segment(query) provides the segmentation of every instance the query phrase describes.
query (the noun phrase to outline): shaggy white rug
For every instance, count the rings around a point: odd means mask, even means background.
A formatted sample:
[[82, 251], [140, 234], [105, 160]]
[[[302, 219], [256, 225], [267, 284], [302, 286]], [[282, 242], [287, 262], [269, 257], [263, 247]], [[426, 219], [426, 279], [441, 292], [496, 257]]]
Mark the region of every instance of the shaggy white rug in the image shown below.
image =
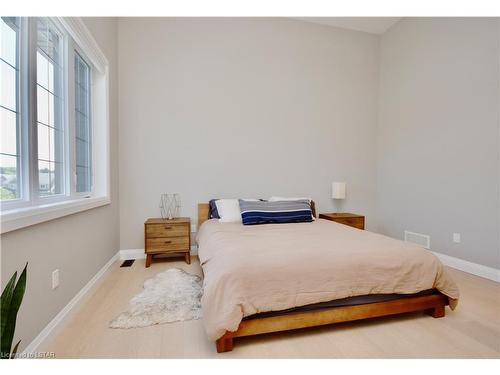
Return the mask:
[[158, 324], [197, 319], [201, 319], [201, 297], [203, 293], [202, 288], [201, 277], [190, 274], [178, 268], [172, 268], [158, 274], [152, 279], [147, 280], [144, 284], [144, 290], [130, 301], [131, 308], [111, 321], [109, 325], [112, 328], [128, 328], [143, 327]]

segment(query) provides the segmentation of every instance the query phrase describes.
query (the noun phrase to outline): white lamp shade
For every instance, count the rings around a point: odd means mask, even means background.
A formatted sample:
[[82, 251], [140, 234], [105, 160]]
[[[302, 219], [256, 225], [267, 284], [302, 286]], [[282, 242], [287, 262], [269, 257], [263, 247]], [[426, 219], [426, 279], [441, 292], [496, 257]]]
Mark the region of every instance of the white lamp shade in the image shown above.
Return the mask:
[[332, 185], [332, 198], [335, 199], [345, 199], [346, 195], [346, 183], [344, 182], [333, 182]]

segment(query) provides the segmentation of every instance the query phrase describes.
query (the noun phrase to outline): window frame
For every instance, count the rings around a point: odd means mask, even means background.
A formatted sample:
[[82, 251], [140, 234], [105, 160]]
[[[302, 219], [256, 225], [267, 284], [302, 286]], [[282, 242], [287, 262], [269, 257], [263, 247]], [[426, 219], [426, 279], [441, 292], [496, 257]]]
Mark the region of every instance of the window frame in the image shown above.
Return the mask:
[[[65, 201], [71, 199], [71, 180], [70, 176], [71, 164], [70, 154], [71, 146], [69, 139], [70, 129], [75, 125], [69, 121], [69, 102], [68, 97], [69, 91], [68, 68], [68, 46], [69, 40], [67, 35], [58, 20], [50, 17], [36, 17], [30, 20], [32, 30], [29, 35], [30, 39], [30, 47], [29, 55], [33, 57], [28, 61], [34, 66], [29, 70], [34, 73], [30, 80], [34, 92], [30, 94], [30, 98], [34, 106], [34, 111], [31, 123], [33, 132], [31, 142], [33, 154], [30, 158], [32, 172], [32, 176], [30, 190], [33, 206], [44, 205]], [[39, 191], [38, 142], [37, 107], [38, 103], [36, 99], [37, 95], [37, 61], [36, 57], [38, 48], [37, 34], [38, 20], [41, 18], [45, 18], [55, 29], [60, 39], [62, 70], [62, 84], [61, 93], [64, 99], [64, 104], [62, 109], [63, 147], [63, 181], [62, 186], [63, 192], [59, 194], [42, 196]]]
[[31, 173], [30, 169], [29, 146], [29, 103], [27, 96], [21, 96], [21, 89], [28, 90], [29, 61], [28, 38], [28, 34], [29, 24], [26, 19], [20, 18], [16, 43], [16, 64], [18, 64], [18, 71], [16, 75], [16, 108], [17, 112], [16, 123], [16, 133], [17, 151], [19, 154], [18, 172], [19, 180], [18, 185], [19, 197], [11, 200], [5, 201], [0, 203], [2, 210], [6, 209], [21, 208], [31, 205], [30, 188]]
[[[92, 65], [83, 51], [77, 44], [73, 42], [69, 54], [68, 58], [72, 60], [74, 65], [75, 60], [76, 54], [90, 67], [89, 78], [89, 117], [90, 115], [89, 121], [90, 133], [89, 135], [90, 149], [89, 153], [91, 161], [91, 165], [89, 167], [91, 191], [77, 192], [77, 185], [76, 154], [76, 118], [71, 119], [74, 125], [71, 130], [73, 134], [70, 134], [70, 139], [74, 140], [71, 165], [75, 168], [71, 171], [71, 176], [74, 181], [72, 185], [72, 195], [83, 197], [91, 196], [94, 190], [94, 186], [93, 163], [95, 159], [93, 143], [94, 134], [93, 113], [93, 72]], [[71, 90], [74, 91], [69, 95], [71, 116], [75, 117], [76, 101], [75, 94], [75, 90]], [[69, 78], [75, 83], [74, 70], [74, 66], [70, 73]]]
[[[17, 95], [20, 105], [21, 137], [17, 138], [21, 145], [20, 169], [22, 173], [20, 195], [18, 199], [0, 202], [1, 234], [20, 228], [111, 203], [110, 193], [109, 138], [109, 63], [89, 31], [80, 18], [45, 17], [55, 27], [61, 38], [63, 67], [63, 87], [64, 103], [63, 107], [64, 135], [64, 193], [52, 196], [39, 196], [37, 131], [36, 82], [37, 24], [38, 18], [28, 18], [20, 17], [18, 50], [20, 70]], [[90, 68], [90, 91], [91, 171], [91, 192], [76, 193], [76, 162], [75, 86], [74, 73], [75, 53], [78, 53]], [[27, 94], [21, 95], [23, 89]]]

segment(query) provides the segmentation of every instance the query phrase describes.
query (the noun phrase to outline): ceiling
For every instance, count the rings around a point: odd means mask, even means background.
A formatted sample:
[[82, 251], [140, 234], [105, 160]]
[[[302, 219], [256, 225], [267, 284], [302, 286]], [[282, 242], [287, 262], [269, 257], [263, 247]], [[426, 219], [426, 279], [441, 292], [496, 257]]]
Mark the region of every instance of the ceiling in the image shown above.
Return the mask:
[[348, 29], [371, 33], [374, 34], [382, 34], [389, 28], [401, 19], [400, 17], [293, 17], [296, 19], [309, 22], [326, 25]]

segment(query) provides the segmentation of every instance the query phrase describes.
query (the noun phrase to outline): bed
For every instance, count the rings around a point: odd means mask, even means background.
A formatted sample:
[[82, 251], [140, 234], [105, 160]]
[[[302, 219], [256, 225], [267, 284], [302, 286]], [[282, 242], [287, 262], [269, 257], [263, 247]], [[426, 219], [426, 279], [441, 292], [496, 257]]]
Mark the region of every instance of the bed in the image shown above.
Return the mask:
[[434, 318], [444, 317], [446, 304], [455, 309], [459, 295], [458, 288], [443, 265], [431, 252], [416, 245], [322, 219], [309, 223], [246, 225], [239, 223], [221, 223], [216, 219], [208, 219], [209, 205], [201, 202], [198, 207], [198, 252], [204, 275], [204, 293], [202, 299], [203, 319], [208, 338], [216, 342], [217, 352], [232, 351], [233, 338], [316, 326], [423, 310]]

